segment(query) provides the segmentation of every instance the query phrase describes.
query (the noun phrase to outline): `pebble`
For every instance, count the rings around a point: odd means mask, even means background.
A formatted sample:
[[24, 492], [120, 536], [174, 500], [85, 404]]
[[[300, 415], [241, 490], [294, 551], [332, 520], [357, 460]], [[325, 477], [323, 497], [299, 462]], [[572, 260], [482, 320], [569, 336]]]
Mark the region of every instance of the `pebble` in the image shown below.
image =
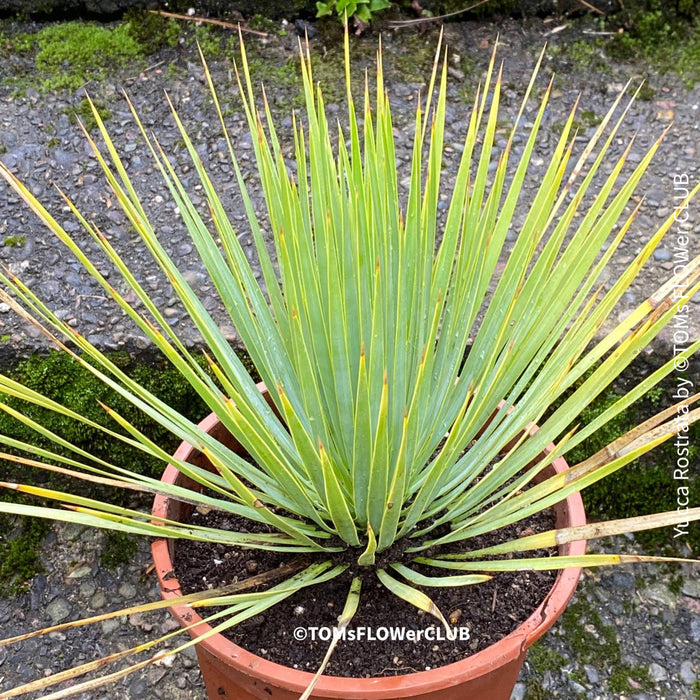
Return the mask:
[[660, 665], [656, 663], [651, 663], [649, 666], [649, 674], [652, 680], [657, 683], [668, 679], [668, 673], [666, 669]]
[[525, 683], [518, 682], [514, 687], [510, 700], [522, 700], [526, 697], [527, 687]]
[[671, 252], [664, 248], [659, 248], [654, 251], [653, 256], [656, 260], [665, 262], [666, 261], [670, 261], [672, 258]]
[[694, 643], [700, 643], [700, 618], [695, 618], [691, 620], [690, 627], [690, 640]]
[[125, 582], [119, 588], [119, 595], [124, 598], [128, 600], [133, 599], [137, 594], [137, 590], [135, 586], [131, 583]]
[[94, 594], [90, 600], [89, 605], [90, 609], [95, 610], [99, 610], [103, 608], [107, 603], [107, 597], [103, 591], [99, 591]]
[[140, 698], [148, 697], [150, 692], [149, 685], [145, 678], [140, 678], [131, 682], [130, 689], [131, 696], [134, 700], [138, 700]]
[[663, 583], [654, 583], [644, 590], [643, 594], [649, 601], [661, 604], [665, 608], [675, 608], [677, 604], [677, 598]]
[[693, 578], [695, 579], [690, 579], [684, 582], [681, 590], [683, 594], [692, 598], [700, 599], [700, 580]]
[[597, 685], [599, 681], [599, 674], [597, 670], [593, 667], [585, 663], [583, 667], [590, 684]]
[[121, 624], [118, 618], [108, 618], [110, 619], [103, 620], [100, 624], [104, 635], [109, 635], [116, 631], [120, 626]]
[[696, 682], [697, 678], [697, 674], [694, 666], [692, 662], [688, 660], [684, 660], [681, 664], [679, 672], [679, 676], [682, 682], [686, 685], [692, 685]]
[[69, 580], [73, 579], [73, 580], [82, 578], [90, 574], [92, 570], [92, 566], [86, 563], [82, 563], [73, 567], [69, 572], [66, 577]]
[[71, 605], [64, 597], [56, 597], [46, 607], [45, 612], [50, 618], [53, 625], [57, 624], [65, 620], [70, 616], [72, 609]]
[[95, 594], [96, 590], [96, 585], [93, 580], [83, 581], [80, 585], [80, 595], [86, 598], [91, 597]]

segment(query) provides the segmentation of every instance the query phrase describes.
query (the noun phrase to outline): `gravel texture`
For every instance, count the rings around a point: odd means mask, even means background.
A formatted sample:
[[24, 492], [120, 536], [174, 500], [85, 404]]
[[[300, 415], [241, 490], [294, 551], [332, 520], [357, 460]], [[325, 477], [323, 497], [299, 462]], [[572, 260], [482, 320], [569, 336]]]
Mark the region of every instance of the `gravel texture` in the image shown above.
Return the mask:
[[[683, 565], [668, 571], [653, 564], [585, 572], [566, 613], [530, 652], [511, 700], [550, 698], [600, 700], [694, 700], [700, 671], [700, 586], [693, 566]], [[43, 543], [41, 560], [45, 571], [34, 578], [27, 593], [14, 600], [0, 599], [0, 638], [55, 624], [158, 599], [156, 576], [148, 571], [151, 556], [145, 541], [131, 562], [111, 572], [99, 563], [104, 534], [70, 525], [56, 525]], [[150, 640], [178, 627], [166, 612], [160, 611], [116, 618], [0, 648], [0, 691]], [[105, 687], [77, 695], [83, 700], [137, 700], [145, 697], [166, 700], [206, 700], [206, 696], [192, 648], [163, 663], [138, 671]], [[593, 544], [592, 551], [636, 553], [633, 538], [617, 538], [615, 543]], [[23, 695], [28, 700], [40, 700], [42, 693]], [[177, 645], [181, 636], [166, 642], [169, 649]], [[679, 556], [690, 554], [679, 547]]]
[[[691, 571], [641, 567], [586, 574], [576, 595], [575, 635], [567, 634], [561, 622], [540, 642], [524, 669], [512, 698], [585, 698], [605, 700], [690, 700], [697, 697], [700, 671], [700, 589]], [[184, 49], [153, 56], [150, 70], [116, 75], [112, 80], [86, 86], [113, 114], [107, 124], [167, 250], [180, 260], [186, 275], [235, 341], [235, 334], [221, 314], [218, 301], [143, 146], [120, 92], [125, 87], [148, 128], [156, 128], [164, 148], [184, 167], [184, 180], [198, 192], [162, 92], [167, 88], [211, 172], [247, 250], [253, 250], [221, 134], [193, 51]], [[697, 182], [700, 87], [687, 88], [673, 75], [651, 75], [641, 65], [609, 65], [604, 69], [576, 66], [561, 53], [545, 59], [539, 90], [556, 68], [553, 93], [525, 195], [531, 198], [566, 112], [581, 92], [581, 109], [601, 118], [612, 98], [628, 80], [649, 79], [654, 99], [636, 102], [611, 149], [611, 158], [621, 155], [631, 135], [637, 134], [629, 159], [632, 167], [670, 123], [674, 124], [638, 193], [647, 199], [609, 274], [630, 261], [653, 230], [674, 208], [674, 174]], [[80, 241], [86, 241], [52, 185], [57, 182], [90, 220], [94, 221], [120, 251], [168, 318], [191, 346], [198, 343], [197, 335], [116, 208], [83, 136], [64, 111], [82, 101], [84, 92], [43, 94], [29, 88], [21, 98], [4, 89], [0, 91], [0, 142], [4, 161]], [[99, 562], [102, 534], [56, 525], [41, 549], [45, 570], [32, 581], [28, 593], [16, 600], [0, 600], [0, 637], [158, 597], [154, 576], [148, 573], [149, 555], [145, 543], [133, 561], [112, 573]], [[0, 244], [9, 236], [25, 236], [22, 245], [0, 245], [0, 262], [18, 275], [69, 323], [88, 331], [89, 339], [104, 348], [145, 352], [149, 345], [104, 298], [100, 289], [33, 215], [4, 190], [0, 198]], [[444, 33], [451, 50], [445, 162], [447, 180], [454, 171], [468, 112], [464, 101], [482, 75], [497, 32], [505, 65], [503, 116], [515, 114], [531, 69], [545, 40], [555, 49], [581, 37], [581, 26], [551, 33], [561, 23], [544, 19], [524, 23], [448, 25]], [[140, 643], [173, 626], [166, 612], [123, 618], [0, 649], [0, 690], [82, 661]], [[394, 71], [389, 76], [398, 134], [409, 134], [416, 91], [426, 84], [428, 63], [420, 58], [437, 39], [431, 27], [420, 35], [413, 29], [386, 35], [383, 48]], [[183, 654], [169, 665], [156, 666], [118, 681], [114, 686], [83, 694], [92, 700], [154, 698], [204, 700], [205, 694], [192, 653]], [[252, 144], [231, 86], [230, 62], [215, 59], [210, 66], [221, 92], [233, 141], [246, 173], [251, 172]], [[0, 304], [0, 361], [9, 361], [45, 346], [45, 341]], [[620, 319], [653, 291], [675, 266], [671, 239], [658, 250], [640, 279], [624, 298], [615, 316]], [[280, 137], [289, 144], [291, 121], [287, 115], [298, 91], [290, 81], [265, 77], [274, 111], [280, 114]], [[260, 49], [266, 61], [280, 68], [295, 60], [295, 36], [274, 37]], [[312, 50], [319, 58], [338, 49], [320, 35], [312, 41]], [[667, 331], [653, 346], [653, 354], [669, 355], [674, 338]], [[407, 169], [410, 157], [408, 136], [398, 138], [398, 158]], [[691, 301], [691, 335], [698, 336], [700, 295]], [[365, 55], [371, 55], [376, 38], [369, 35], [359, 39]], [[261, 209], [260, 189], [249, 179], [254, 205]], [[596, 654], [580, 646], [587, 639], [605, 653]], [[10, 74], [14, 62], [0, 64], [0, 74]], [[690, 255], [698, 254], [698, 242], [691, 235]], [[635, 541], [621, 538], [622, 546], [633, 550]], [[516, 156], [523, 148], [524, 137], [514, 143]], [[341, 113], [340, 105], [330, 102], [329, 113]]]
[[[578, 67], [561, 50], [582, 28], [551, 33], [556, 23], [535, 19], [526, 25], [512, 21], [498, 27], [484, 23], [450, 24], [444, 30], [451, 57], [444, 164], [446, 183], [453, 176], [459, 159], [474, 86], [481, 80], [496, 36], [500, 32], [500, 55], [505, 61], [502, 118], [497, 136], [498, 147], [504, 147], [510, 118], [516, 114], [532, 67], [545, 41], [550, 41], [550, 57], [546, 57], [536, 92], [540, 93], [556, 69], [552, 94], [522, 200], [531, 200], [569, 110], [581, 93], [581, 140], [594, 131], [593, 126], [629, 78], [636, 84], [647, 78], [656, 99], [636, 102], [612, 146], [602, 175], [608, 174], [634, 134], [636, 138], [623, 173], [629, 173], [663, 131], [674, 123], [638, 192], [647, 198], [623, 245], [605, 273], [609, 284], [674, 208], [674, 176], [698, 181], [698, 114], [700, 87], [688, 89], [674, 75], [649, 75], [639, 66], [607, 66], [604, 72]], [[193, 193], [195, 204], [202, 204], [195, 178], [162, 91], [168, 91], [210, 173], [252, 260], [254, 252], [241, 201], [211, 100], [192, 48], [152, 56], [150, 70], [117, 76], [113, 80], [85, 85], [91, 95], [112, 113], [106, 124], [167, 251], [179, 261], [186, 277], [233, 340], [236, 334], [221, 312], [220, 304], [134, 124], [120, 90], [126, 89], [148, 130], [155, 129], [165, 150], [182, 166], [182, 178]], [[88, 219], [94, 222], [120, 252], [167, 317], [191, 346], [199, 337], [116, 205], [82, 133], [65, 112], [84, 99], [84, 91], [42, 94], [29, 87], [21, 98], [8, 89], [0, 93], [0, 139], [3, 162], [16, 173], [88, 252], [96, 250], [53, 186], [58, 183]], [[145, 350], [149, 343], [104, 296], [101, 289], [35, 216], [6, 191], [0, 199], [0, 244], [9, 239], [15, 244], [0, 245], [0, 262], [18, 275], [69, 323], [85, 331], [91, 341], [106, 349]], [[417, 91], [425, 87], [438, 32], [432, 28], [419, 35], [414, 28], [383, 37], [397, 133], [397, 158], [403, 170], [402, 187], [406, 187], [410, 166], [410, 135]], [[277, 119], [281, 140], [290, 156], [292, 147], [290, 110], [300, 95], [289, 62], [297, 61], [296, 37], [291, 30], [287, 36], [250, 40]], [[232, 83], [230, 60], [213, 60], [211, 68], [222, 99], [233, 144], [247, 176], [252, 169], [252, 144]], [[674, 268], [674, 238], [669, 235], [613, 314], [611, 322], [621, 319], [652, 293]], [[0, 306], [0, 358], [12, 358], [46, 346], [46, 340], [4, 308]], [[325, 42], [320, 33], [311, 43], [319, 67], [337, 69], [326, 81], [330, 115], [342, 119], [342, 107], [331, 99], [341, 96], [337, 36]], [[365, 36], [356, 41], [357, 71], [371, 62], [377, 37]], [[248, 178], [253, 203], [260, 211], [263, 203], [257, 180]], [[689, 215], [688, 255], [698, 254], [697, 238], [691, 235], [695, 209]], [[653, 347], [668, 353], [673, 337], [668, 327]], [[698, 336], [700, 313], [690, 313], [690, 336]], [[514, 157], [523, 152], [525, 130], [515, 139]], [[524, 114], [525, 126], [534, 118], [537, 104], [533, 101]], [[524, 205], [514, 219], [513, 239], [526, 210]], [[17, 68], [9, 61], [0, 66], [0, 76]], [[700, 294], [689, 305], [697, 312]], [[122, 288], [115, 272], [108, 279]]]

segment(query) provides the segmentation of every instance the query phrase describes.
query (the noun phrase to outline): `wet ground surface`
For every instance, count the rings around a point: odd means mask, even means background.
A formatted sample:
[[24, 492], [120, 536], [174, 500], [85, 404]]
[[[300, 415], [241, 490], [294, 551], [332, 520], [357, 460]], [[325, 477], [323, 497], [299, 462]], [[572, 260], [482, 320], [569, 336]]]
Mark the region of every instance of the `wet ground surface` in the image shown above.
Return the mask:
[[[90, 82], [75, 92], [42, 93], [29, 86], [19, 95], [10, 87], [0, 88], [0, 157], [88, 253], [96, 250], [57, 192], [56, 184], [110, 240], [173, 326], [191, 346], [200, 341], [173, 293], [122, 214], [83, 135], [67, 112], [80, 106], [86, 91], [112, 116], [105, 122], [165, 249], [178, 261], [186, 277], [232, 339], [236, 337], [144, 143], [121, 93], [125, 89], [148, 130], [154, 129], [164, 149], [180, 167], [184, 183], [191, 188], [195, 205], [203, 204], [191, 165], [163, 93], [167, 90], [214, 181], [251, 260], [255, 253], [227, 150], [194, 48], [167, 49], [151, 57], [145, 70], [124, 71], [100, 83]], [[698, 166], [700, 87], [689, 88], [674, 74], [656, 75], [643, 65], [614, 65], [603, 56], [589, 57], [585, 66], [568, 57], [567, 46], [588, 39], [579, 25], [551, 34], [557, 23], [534, 19], [525, 23], [510, 21], [499, 26], [485, 23], [447, 24], [444, 38], [450, 50], [444, 163], [445, 199], [458, 164], [471, 103], [477, 83], [482, 80], [496, 37], [500, 32], [498, 54], [504, 63], [502, 113], [495, 142], [502, 149], [534, 64], [545, 42], [550, 42], [534, 95], [541, 95], [553, 73], [553, 93], [509, 238], [514, 240], [570, 109], [580, 94], [578, 153], [628, 79], [636, 86], [647, 80], [643, 99], [637, 100], [612, 144], [599, 183], [635, 136], [623, 174], [629, 174], [663, 132], [673, 124], [632, 202], [645, 198], [639, 214], [605, 274], [609, 286], [676, 206], [686, 187], [678, 183], [698, 181]], [[86, 334], [90, 341], [105, 349], [145, 350], [150, 343], [105, 296], [104, 292], [56, 238], [7, 189], [0, 199], [0, 262], [24, 280], [62, 318]], [[404, 188], [410, 172], [410, 145], [417, 91], [425, 91], [439, 32], [433, 28], [420, 33], [412, 28], [385, 34], [383, 41], [387, 78], [394, 108], [399, 176]], [[293, 149], [290, 112], [300, 104], [297, 38], [291, 31], [287, 36], [247, 37], [256, 79], [264, 81], [286, 154]], [[697, 240], [692, 234], [697, 209], [690, 209], [687, 225], [690, 234], [678, 244], [676, 223], [613, 313], [608, 327], [646, 299], [672, 273], [675, 263], [698, 253]], [[252, 175], [252, 144], [235, 88], [229, 54], [210, 60], [233, 145], [244, 169], [254, 205], [263, 212], [260, 185]], [[341, 56], [337, 36], [325, 41], [320, 34], [310, 42], [317, 77], [325, 88], [329, 114], [343, 122]], [[47, 340], [0, 304], [0, 359], [12, 358], [46, 346]], [[378, 38], [368, 35], [352, 41], [357, 75], [373, 62]], [[514, 158], [521, 154], [538, 103], [534, 99], [524, 113], [522, 133], [514, 139]], [[700, 294], [689, 304], [690, 334], [698, 336]], [[657, 339], [654, 349], [669, 354], [673, 339], [670, 327]], [[125, 284], [102, 262], [112, 284], [122, 291]], [[18, 71], [18, 66], [6, 61], [0, 72]]]
[[[483, 75], [496, 35], [500, 32], [499, 55], [504, 59], [503, 123], [497, 137], [505, 144], [508, 120], [517, 112], [524, 87], [544, 41], [551, 44], [536, 91], [540, 93], [555, 70], [552, 97], [524, 196], [532, 197], [568, 110], [580, 94], [580, 134], [590, 134], [626, 81], [648, 79], [651, 90], [631, 108], [628, 120], [611, 146], [611, 164], [637, 134], [629, 159], [632, 168], [670, 123], [674, 123], [638, 192], [646, 197], [639, 216], [609, 271], [611, 276], [629, 262], [657, 227], [674, 211], [674, 177], [698, 182], [700, 87], [688, 88], [672, 74], [657, 76], [642, 65], [611, 65], [604, 57], [594, 66], [580, 66], [566, 56], [566, 44], [586, 38], [578, 27], [551, 34], [557, 23], [537, 20], [524, 23], [448, 25], [444, 34], [451, 51], [445, 163], [447, 181], [456, 169], [473, 88]], [[700, 668], [700, 586], [690, 570], [673, 571], [644, 567], [586, 574], [573, 602], [574, 622], [558, 624], [537, 646], [523, 670], [513, 698], [585, 698], [607, 700], [690, 700], [697, 697]], [[120, 89], [125, 88], [148, 129], [155, 128], [164, 147], [184, 169], [184, 178], [194, 189], [196, 205], [202, 202], [162, 92], [167, 89], [221, 193], [247, 251], [253, 249], [224, 143], [194, 50], [167, 51], [153, 57], [148, 70], [123, 71], [106, 81], [85, 86], [112, 113], [107, 125], [167, 250], [180, 260], [185, 274], [234, 340], [236, 335], [221, 312], [218, 301], [133, 123]], [[89, 219], [101, 228], [153, 295], [154, 300], [191, 346], [198, 344], [197, 334], [119, 211], [81, 132], [65, 112], [83, 99], [84, 91], [43, 94], [29, 87], [20, 97], [5, 87], [0, 90], [0, 158], [87, 248], [92, 249], [53, 186], [58, 183]], [[111, 573], [99, 561], [102, 534], [58, 526], [42, 547], [45, 572], [33, 580], [27, 594], [14, 601], [0, 600], [0, 637], [158, 597], [146, 545], [130, 563]], [[148, 344], [111, 305], [78, 263], [32, 215], [4, 190], [0, 203], [0, 259], [70, 323], [86, 332], [91, 341], [104, 348], [146, 352]], [[4, 689], [106, 653], [133, 646], [173, 627], [166, 613], [128, 617], [0, 649], [0, 688]], [[410, 135], [417, 91], [426, 86], [437, 30], [404, 30], [385, 36], [384, 45], [398, 137], [397, 155], [408, 178]], [[185, 654], [169, 665], [154, 667], [82, 696], [90, 700], [154, 698], [204, 700], [205, 694], [192, 653]], [[282, 141], [291, 147], [289, 108], [298, 105], [295, 37], [288, 35], [257, 45], [256, 56], [278, 71], [260, 69], [278, 119]], [[232, 84], [230, 60], [214, 59], [210, 65], [223, 102], [234, 145], [247, 175], [252, 172], [252, 144]], [[624, 298], [614, 317], [620, 319], [655, 290], [674, 268], [674, 241], [670, 237], [655, 253], [641, 277]], [[0, 359], [8, 361], [45, 347], [46, 341], [0, 303]], [[337, 46], [319, 37], [311, 43], [313, 55], [326, 67], [338, 58]], [[368, 35], [357, 42], [358, 67], [370, 64], [377, 38]], [[337, 83], [328, 100], [330, 114], [343, 115]], [[673, 338], [666, 332], [653, 346], [654, 353], [669, 354]], [[691, 331], [698, 335], [700, 295], [691, 301]], [[254, 204], [262, 211], [260, 187], [248, 178]], [[689, 255], [698, 254], [697, 239], [690, 238]], [[534, 116], [534, 106], [525, 112], [525, 123]], [[515, 142], [515, 154], [523, 149], [523, 138]], [[7, 75], [14, 67], [6, 62], [0, 68]], [[634, 541], [622, 539], [622, 547], [634, 548]], [[325, 78], [333, 86], [330, 67]]]

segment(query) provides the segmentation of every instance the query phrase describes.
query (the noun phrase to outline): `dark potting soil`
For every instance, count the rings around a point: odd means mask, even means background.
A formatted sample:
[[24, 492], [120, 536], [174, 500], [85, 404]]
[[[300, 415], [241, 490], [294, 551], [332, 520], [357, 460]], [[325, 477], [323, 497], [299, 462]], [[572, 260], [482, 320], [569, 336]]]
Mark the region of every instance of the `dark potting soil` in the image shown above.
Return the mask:
[[[397, 597], [382, 585], [369, 567], [363, 576], [359, 607], [349, 627], [356, 635], [366, 635], [362, 640], [341, 639], [325, 671], [326, 675], [361, 677], [397, 675], [434, 668], [458, 661], [485, 648], [506, 636], [529, 617], [550, 591], [558, 572], [534, 571], [498, 573], [489, 581], [475, 585], [447, 588], [423, 588], [458, 632], [457, 640], [448, 640], [438, 620]], [[233, 642], [264, 658], [291, 667], [312, 672], [317, 670], [328, 648], [331, 631], [343, 609], [352, 577], [364, 569], [352, 566], [353, 572], [347, 571], [328, 582], [304, 588], [267, 611], [223, 633]], [[299, 555], [243, 549], [215, 544], [178, 540], [175, 548], [174, 569], [185, 594], [229, 584], [289, 563]], [[470, 548], [483, 547], [526, 534], [553, 529], [554, 513], [545, 512], [495, 532], [470, 540]], [[195, 524], [231, 530], [257, 530], [257, 525], [219, 512], [201, 513], [195, 510], [190, 521]], [[466, 573], [411, 565], [426, 575], [445, 575]], [[555, 556], [556, 549], [527, 552], [521, 556]], [[214, 608], [199, 609], [202, 616], [213, 614]], [[411, 634], [415, 641], [405, 639]]]

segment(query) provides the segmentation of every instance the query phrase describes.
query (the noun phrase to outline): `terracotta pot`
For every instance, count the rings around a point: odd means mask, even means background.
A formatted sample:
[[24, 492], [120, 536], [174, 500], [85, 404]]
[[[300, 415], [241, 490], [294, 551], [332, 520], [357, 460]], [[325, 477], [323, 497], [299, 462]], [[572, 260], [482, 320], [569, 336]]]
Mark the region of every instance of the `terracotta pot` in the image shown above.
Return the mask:
[[[499, 642], [458, 662], [432, 670], [393, 677], [364, 679], [321, 676], [311, 696], [316, 699], [369, 700], [390, 700], [394, 698], [415, 698], [423, 700], [509, 700], [529, 647], [552, 626], [574, 593], [581, 571], [580, 567], [560, 571], [548, 596], [524, 623]], [[217, 634], [195, 646], [209, 699], [254, 700], [297, 700], [312, 679], [312, 674], [280, 665], [255, 655]], [[182, 595], [179, 582], [173, 575], [173, 542], [159, 539], [151, 548], [164, 600]], [[555, 507], [557, 527], [580, 525], [586, 522], [581, 496], [577, 492]], [[154, 501], [153, 516], [181, 520], [188, 517], [193, 507], [159, 495]], [[199, 426], [234, 449], [242, 449], [212, 413]], [[182, 443], [175, 454], [177, 458], [211, 468], [206, 459], [188, 443]], [[182, 606], [173, 606], [169, 610], [183, 627], [202, 620], [195, 610]], [[162, 481], [192, 487], [196, 486], [172, 465], [167, 466]], [[585, 553], [585, 542], [578, 541], [560, 547], [560, 554], [576, 555]], [[193, 638], [211, 628], [204, 622], [188, 632]], [[564, 459], [559, 457], [552, 466], [558, 473], [569, 468]]]

